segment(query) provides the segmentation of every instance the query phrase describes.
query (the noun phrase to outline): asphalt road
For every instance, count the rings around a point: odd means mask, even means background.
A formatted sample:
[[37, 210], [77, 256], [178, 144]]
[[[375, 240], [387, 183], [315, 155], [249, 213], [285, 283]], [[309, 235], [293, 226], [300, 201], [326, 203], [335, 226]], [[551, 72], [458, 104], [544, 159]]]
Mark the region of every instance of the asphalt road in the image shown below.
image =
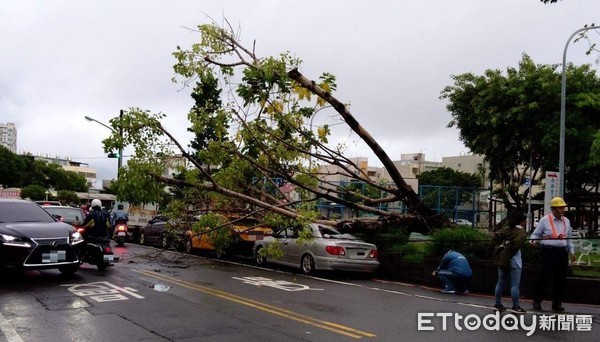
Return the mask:
[[[86, 264], [75, 276], [64, 277], [57, 271], [31, 272], [22, 275], [0, 272], [0, 341], [239, 341], [348, 341], [357, 340], [390, 341], [464, 341], [468, 340], [505, 341], [512, 338], [540, 341], [552, 340], [597, 341], [600, 337], [600, 307], [566, 304], [567, 315], [528, 312], [522, 318], [511, 315], [493, 316], [491, 296], [483, 294], [443, 295], [435, 289], [345, 274], [327, 274], [317, 277], [307, 277], [287, 270], [265, 269], [234, 261], [223, 261], [128, 244], [124, 247], [114, 247], [120, 261], [103, 273]], [[498, 322], [498, 329], [490, 331], [483, 324], [485, 316]], [[554, 331], [542, 328], [543, 324], [554, 324]], [[528, 309], [531, 304], [525, 300], [523, 306]]]

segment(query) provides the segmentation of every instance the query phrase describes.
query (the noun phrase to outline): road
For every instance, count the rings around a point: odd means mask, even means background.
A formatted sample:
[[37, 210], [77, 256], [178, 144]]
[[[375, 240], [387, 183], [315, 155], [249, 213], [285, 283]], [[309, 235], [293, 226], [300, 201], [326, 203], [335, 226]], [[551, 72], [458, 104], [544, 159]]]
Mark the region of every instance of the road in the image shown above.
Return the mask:
[[[521, 318], [528, 325], [535, 321], [537, 326], [527, 328], [512, 321], [513, 315], [495, 316], [500, 324], [497, 331], [488, 331], [482, 322], [476, 327], [477, 320], [493, 314], [490, 308], [493, 302], [490, 296], [477, 294], [459, 295], [443, 295], [435, 289], [344, 274], [327, 274], [323, 277], [308, 277], [285, 270], [265, 269], [238, 262], [223, 261], [128, 244], [124, 247], [114, 247], [120, 261], [103, 273], [86, 264], [75, 276], [66, 277], [55, 271], [31, 272], [21, 275], [0, 272], [0, 341], [228, 341], [343, 341], [362, 340], [385, 341], [464, 341], [468, 340], [505, 341], [508, 337], [535, 341], [549, 340], [594, 341], [600, 337], [600, 307], [566, 304], [569, 315], [544, 314], [562, 328], [549, 331], [541, 328], [538, 314], [528, 313]], [[457, 320], [458, 315], [471, 318]], [[506, 326], [518, 328], [509, 332]], [[526, 301], [524, 307], [531, 307]]]

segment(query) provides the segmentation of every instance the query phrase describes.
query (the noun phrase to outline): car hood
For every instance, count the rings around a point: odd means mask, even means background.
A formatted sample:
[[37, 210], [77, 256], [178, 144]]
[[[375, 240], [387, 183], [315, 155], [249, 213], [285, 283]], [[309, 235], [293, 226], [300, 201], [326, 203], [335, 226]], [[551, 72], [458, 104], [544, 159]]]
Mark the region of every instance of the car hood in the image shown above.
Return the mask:
[[52, 222], [48, 223], [38, 222], [26, 222], [22, 223], [0, 223], [0, 233], [18, 237], [41, 238], [69, 237], [73, 230], [72, 226], [62, 222]]

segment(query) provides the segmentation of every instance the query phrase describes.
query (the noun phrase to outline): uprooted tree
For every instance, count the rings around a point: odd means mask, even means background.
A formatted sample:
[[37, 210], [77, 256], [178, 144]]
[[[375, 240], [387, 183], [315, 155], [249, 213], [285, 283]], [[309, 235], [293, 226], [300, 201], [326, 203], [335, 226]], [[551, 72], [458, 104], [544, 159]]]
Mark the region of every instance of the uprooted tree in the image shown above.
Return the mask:
[[[333, 75], [324, 72], [316, 82], [300, 73], [301, 60], [286, 52], [276, 57], [258, 57], [255, 51], [242, 45], [233, 30], [210, 24], [198, 26], [199, 42], [186, 50], [179, 47], [173, 54], [176, 59], [174, 80], [192, 88], [195, 104], [188, 114], [189, 130], [196, 136], [187, 149], [160, 122], [166, 115], [136, 108], [129, 109], [122, 118], [114, 118], [110, 122], [117, 132], [121, 129], [122, 135], [115, 134], [104, 142], [105, 151], [110, 151], [133, 145], [134, 155], [123, 169], [114, 187], [120, 198], [133, 202], [158, 202], [167, 185], [195, 208], [209, 201], [213, 207], [239, 209], [258, 214], [273, 213], [289, 219], [322, 221], [315, 212], [315, 201], [321, 199], [378, 216], [391, 221], [404, 218], [401, 213], [379, 209], [378, 204], [403, 201], [412, 215], [425, 228], [439, 225], [448, 221], [431, 211], [405, 181], [387, 154], [344, 104], [333, 95], [337, 82]], [[330, 126], [324, 125], [313, 132], [307, 123], [317, 111], [329, 106], [335, 109], [340, 119], [375, 153], [390, 176], [390, 184], [372, 181], [360, 166], [344, 155], [344, 146], [329, 145]], [[375, 191], [363, 193], [352, 187], [328, 181], [319, 165], [331, 165], [354, 182], [362, 182]], [[175, 177], [163, 173], [164, 165], [176, 159], [175, 154], [186, 160], [189, 167], [180, 167]], [[299, 197], [291, 198], [283, 191], [284, 187], [293, 188]]]

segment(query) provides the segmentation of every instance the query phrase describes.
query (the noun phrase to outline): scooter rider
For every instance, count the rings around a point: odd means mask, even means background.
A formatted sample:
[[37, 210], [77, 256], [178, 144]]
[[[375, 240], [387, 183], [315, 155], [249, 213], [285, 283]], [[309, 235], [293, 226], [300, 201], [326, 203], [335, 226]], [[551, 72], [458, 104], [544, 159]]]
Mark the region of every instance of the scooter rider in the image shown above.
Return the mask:
[[112, 213], [110, 218], [111, 224], [111, 237], [114, 233], [114, 229], [118, 223], [123, 223], [127, 224], [129, 217], [128, 219], [128, 214], [124, 209], [124, 205], [121, 203], [119, 203], [116, 210]]
[[94, 199], [91, 203], [90, 211], [83, 222], [82, 227], [84, 229], [83, 236], [86, 242], [98, 242], [107, 240], [108, 234], [108, 230], [110, 229], [110, 225], [109, 218], [106, 212], [103, 211], [101, 201], [98, 199]]

